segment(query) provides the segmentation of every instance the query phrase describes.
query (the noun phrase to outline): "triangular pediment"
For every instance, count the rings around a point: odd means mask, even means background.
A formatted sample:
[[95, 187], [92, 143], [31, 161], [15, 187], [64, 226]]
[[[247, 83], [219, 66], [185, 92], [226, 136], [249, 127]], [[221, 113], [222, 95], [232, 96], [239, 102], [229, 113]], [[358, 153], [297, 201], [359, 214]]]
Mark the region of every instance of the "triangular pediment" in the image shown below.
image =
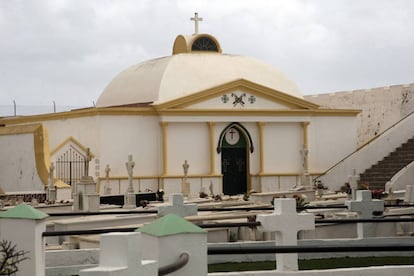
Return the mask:
[[242, 79], [231, 82], [221, 85], [167, 102], [158, 105], [154, 105], [158, 111], [169, 110], [235, 110], [239, 111], [244, 109], [249, 110], [310, 110], [319, 108], [319, 106], [300, 98]]
[[[72, 151], [83, 158], [88, 154], [88, 148], [75, 139], [74, 137], [70, 136], [54, 149], [51, 152], [51, 156], [53, 156], [55, 160], [56, 159], [63, 154], [68, 151]], [[95, 157], [93, 153], [89, 151], [89, 154], [91, 158]]]

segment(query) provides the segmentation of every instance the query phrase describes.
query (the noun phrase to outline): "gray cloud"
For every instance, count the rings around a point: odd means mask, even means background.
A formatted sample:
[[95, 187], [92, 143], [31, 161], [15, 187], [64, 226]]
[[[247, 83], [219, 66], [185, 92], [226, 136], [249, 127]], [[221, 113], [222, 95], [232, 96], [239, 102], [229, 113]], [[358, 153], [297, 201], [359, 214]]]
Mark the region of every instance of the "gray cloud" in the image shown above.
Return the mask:
[[367, 0], [363, 1], [333, 0], [258, 0], [196, 1], [192, 0], [158, 1], [45, 0], [2, 0], [0, 4], [0, 34], [2, 38], [0, 45], [0, 105], [10, 105], [14, 99], [19, 104], [49, 104], [53, 101], [61, 105], [75, 105], [90, 106], [114, 76], [125, 68], [142, 61], [171, 54], [173, 42], [177, 34], [192, 34], [193, 26], [189, 19], [196, 10], [204, 19], [200, 27], [202, 32], [211, 33], [219, 39], [224, 52], [252, 56], [271, 64], [284, 72], [298, 84], [304, 94], [308, 94], [373, 87], [414, 82], [414, 56], [412, 52], [414, 45], [414, 0]]

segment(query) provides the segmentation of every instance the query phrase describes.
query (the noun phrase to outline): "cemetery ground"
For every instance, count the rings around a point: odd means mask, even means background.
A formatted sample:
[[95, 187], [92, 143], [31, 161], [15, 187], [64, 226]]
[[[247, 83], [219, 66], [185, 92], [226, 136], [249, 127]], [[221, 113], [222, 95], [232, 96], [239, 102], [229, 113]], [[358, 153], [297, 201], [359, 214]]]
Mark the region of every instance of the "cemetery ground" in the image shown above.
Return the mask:
[[[300, 260], [298, 262], [299, 266], [299, 270], [328, 269], [375, 266], [394, 265], [414, 265], [414, 256], [385, 256], [383, 257], [354, 257], [336, 258], [322, 259]], [[276, 263], [273, 261], [261, 261], [259, 262], [251, 262], [229, 263], [210, 264], [208, 267], [208, 273], [219, 272], [253, 271], [270, 270], [276, 270]]]

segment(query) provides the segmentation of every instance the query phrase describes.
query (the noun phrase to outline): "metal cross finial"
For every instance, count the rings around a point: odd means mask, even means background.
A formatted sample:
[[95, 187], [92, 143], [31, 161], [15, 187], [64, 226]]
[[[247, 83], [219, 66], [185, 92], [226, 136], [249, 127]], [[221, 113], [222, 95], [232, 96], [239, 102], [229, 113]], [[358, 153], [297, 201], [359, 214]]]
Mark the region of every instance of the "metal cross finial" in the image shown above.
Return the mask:
[[199, 17], [198, 18], [198, 14], [199, 13], [195, 12], [195, 16], [190, 18], [190, 20], [194, 21], [195, 23], [195, 33], [193, 34], [198, 34], [198, 23], [199, 21], [203, 21], [203, 18]]

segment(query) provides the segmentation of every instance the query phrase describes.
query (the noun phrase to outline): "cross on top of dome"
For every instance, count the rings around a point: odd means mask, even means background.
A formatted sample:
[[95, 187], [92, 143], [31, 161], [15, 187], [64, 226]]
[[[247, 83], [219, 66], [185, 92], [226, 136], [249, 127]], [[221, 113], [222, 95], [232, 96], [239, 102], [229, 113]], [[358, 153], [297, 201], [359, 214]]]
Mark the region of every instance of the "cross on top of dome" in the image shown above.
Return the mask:
[[194, 17], [191, 17], [190, 20], [193, 21], [194, 21], [195, 27], [195, 33], [193, 34], [198, 34], [198, 29], [199, 25], [198, 23], [199, 21], [203, 21], [203, 18], [199, 17], [197, 12], [196, 11]]

